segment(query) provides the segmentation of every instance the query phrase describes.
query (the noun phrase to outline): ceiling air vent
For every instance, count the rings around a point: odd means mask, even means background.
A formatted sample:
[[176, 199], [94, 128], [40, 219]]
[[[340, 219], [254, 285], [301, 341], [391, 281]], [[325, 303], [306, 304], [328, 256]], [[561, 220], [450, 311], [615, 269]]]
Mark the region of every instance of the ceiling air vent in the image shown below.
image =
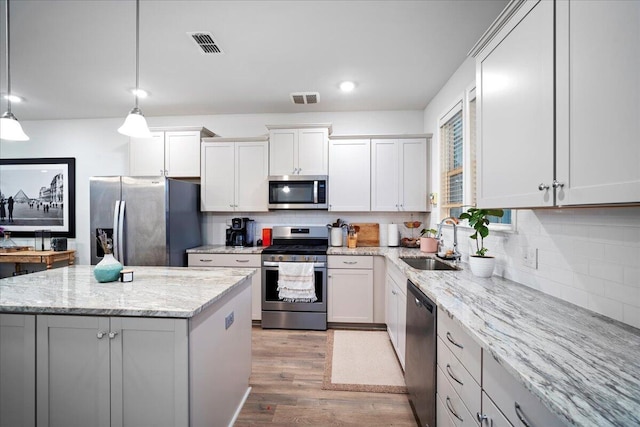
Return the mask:
[[295, 93], [290, 94], [292, 102], [295, 104], [318, 104], [320, 96], [318, 92], [299, 92]]
[[224, 53], [214, 39], [212, 34], [209, 32], [190, 32], [186, 34], [191, 37], [204, 54], [219, 54]]

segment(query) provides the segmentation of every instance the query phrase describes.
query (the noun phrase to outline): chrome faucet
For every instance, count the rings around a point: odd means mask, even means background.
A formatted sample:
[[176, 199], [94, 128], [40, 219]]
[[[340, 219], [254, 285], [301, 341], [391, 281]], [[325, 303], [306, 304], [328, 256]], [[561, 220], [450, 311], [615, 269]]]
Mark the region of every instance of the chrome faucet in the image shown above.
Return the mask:
[[454, 238], [453, 249], [453, 259], [458, 260], [462, 257], [458, 250], [457, 227], [458, 222], [460, 221], [456, 218], [450, 216], [443, 219], [439, 224], [437, 230], [436, 239], [438, 243], [438, 253], [440, 253], [443, 245], [442, 232], [442, 226], [448, 221], [453, 227]]

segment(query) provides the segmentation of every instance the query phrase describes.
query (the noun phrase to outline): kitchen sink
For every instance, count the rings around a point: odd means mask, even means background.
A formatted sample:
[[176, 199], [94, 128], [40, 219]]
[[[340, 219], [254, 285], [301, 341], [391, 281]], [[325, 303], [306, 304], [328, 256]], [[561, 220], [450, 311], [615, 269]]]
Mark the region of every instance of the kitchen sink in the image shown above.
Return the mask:
[[459, 270], [459, 268], [450, 265], [435, 259], [431, 258], [413, 258], [401, 257], [400, 259], [412, 267], [421, 270]]

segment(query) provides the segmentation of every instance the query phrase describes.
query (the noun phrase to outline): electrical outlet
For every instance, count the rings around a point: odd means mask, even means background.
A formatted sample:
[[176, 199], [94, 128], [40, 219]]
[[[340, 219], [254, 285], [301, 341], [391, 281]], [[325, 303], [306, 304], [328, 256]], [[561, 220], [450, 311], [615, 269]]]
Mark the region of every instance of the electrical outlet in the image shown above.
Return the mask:
[[537, 269], [538, 264], [537, 255], [537, 248], [528, 247], [524, 247], [522, 250], [522, 264], [527, 267], [534, 269]]
[[234, 320], [234, 312], [231, 312], [230, 314], [225, 317], [225, 329], [227, 329], [233, 324]]

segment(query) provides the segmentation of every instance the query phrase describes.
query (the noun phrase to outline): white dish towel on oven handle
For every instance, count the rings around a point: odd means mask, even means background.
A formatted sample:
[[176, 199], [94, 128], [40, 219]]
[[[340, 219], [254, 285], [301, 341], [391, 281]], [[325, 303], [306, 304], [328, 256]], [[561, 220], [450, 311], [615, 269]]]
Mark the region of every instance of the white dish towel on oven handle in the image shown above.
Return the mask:
[[278, 283], [279, 299], [286, 302], [297, 302], [312, 303], [318, 300], [315, 292], [314, 263], [284, 262], [278, 264]]

